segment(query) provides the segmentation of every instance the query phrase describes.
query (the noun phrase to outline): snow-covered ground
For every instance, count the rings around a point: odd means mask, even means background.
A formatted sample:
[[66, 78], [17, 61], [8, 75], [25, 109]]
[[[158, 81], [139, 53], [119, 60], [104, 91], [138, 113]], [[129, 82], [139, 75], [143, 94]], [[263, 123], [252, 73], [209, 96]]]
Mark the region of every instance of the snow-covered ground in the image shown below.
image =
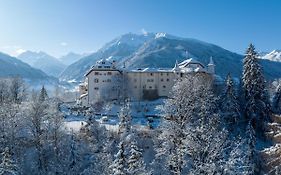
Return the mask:
[[[78, 114], [77, 112], [71, 112], [70, 108], [73, 106], [67, 105], [61, 105], [61, 111], [63, 112], [65, 120], [64, 123], [67, 130], [79, 131], [82, 126], [86, 124], [89, 117], [94, 117], [96, 121], [97, 121], [107, 129], [113, 131], [117, 131], [118, 127], [119, 120], [118, 115], [122, 105], [114, 103], [108, 103], [101, 111], [97, 113], [87, 117], [82, 114]], [[149, 124], [152, 128], [156, 128], [159, 124], [161, 119], [161, 107], [164, 103], [164, 99], [160, 99], [153, 101], [147, 101], [131, 102], [131, 106], [132, 124], [137, 125], [141, 127], [147, 127]]]

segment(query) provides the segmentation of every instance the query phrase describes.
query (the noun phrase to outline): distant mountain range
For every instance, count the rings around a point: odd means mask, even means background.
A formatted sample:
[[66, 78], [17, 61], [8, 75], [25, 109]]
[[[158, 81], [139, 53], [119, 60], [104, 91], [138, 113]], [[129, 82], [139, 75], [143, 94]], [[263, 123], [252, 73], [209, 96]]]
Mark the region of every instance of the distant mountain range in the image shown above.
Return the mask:
[[41, 51], [39, 52], [26, 51], [18, 56], [17, 58], [21, 60], [26, 63], [35, 68], [37, 68], [43, 71], [47, 74], [51, 76], [58, 77], [63, 70], [70, 64], [74, 62], [79, 60], [80, 58], [84, 56], [85, 55], [82, 55], [71, 52], [66, 55], [65, 55], [60, 58], [56, 58], [46, 53]]
[[[80, 81], [83, 79], [83, 75], [94, 65], [97, 60], [104, 58], [113, 59], [117, 61], [119, 66], [123, 66], [124, 65], [129, 68], [150, 67], [161, 67], [165, 68], [174, 66], [176, 60], [182, 61], [188, 57], [192, 57], [205, 64], [208, 64], [211, 55], [216, 65], [216, 73], [222, 77], [225, 77], [229, 72], [235, 77], [240, 77], [242, 72], [242, 64], [243, 56], [224, 49], [216, 45], [190, 38], [183, 38], [174, 36], [164, 33], [149, 33], [145, 35], [140, 35], [129, 33], [118, 37], [106, 44], [96, 52], [77, 61], [66, 68], [61, 74], [59, 78], [67, 81], [71, 80]], [[281, 63], [270, 60], [261, 59], [261, 63], [264, 68], [266, 77], [270, 79], [281, 77]], [[246, 44], [245, 49], [248, 48]]]
[[[216, 45], [190, 38], [183, 38], [174, 36], [164, 33], [150, 33], [143, 35], [129, 33], [118, 37], [106, 44], [96, 52], [87, 56], [74, 53], [70, 53], [60, 58], [53, 57], [43, 52], [35, 52], [27, 51], [18, 56], [18, 59], [4, 54], [0, 54], [0, 76], [4, 77], [7, 76], [19, 75], [25, 78], [41, 80], [57, 80], [51, 76], [60, 77], [60, 80], [65, 81], [77, 82], [82, 81], [86, 72], [95, 64], [97, 60], [104, 58], [117, 60], [117, 66], [122, 67], [125, 65], [128, 68], [153, 67], [172, 68], [177, 60], [179, 62], [191, 57], [196, 59], [206, 65], [209, 61], [209, 59], [212, 55], [215, 65], [216, 63], [216, 74], [223, 78], [229, 73], [238, 78], [241, 77], [242, 71], [242, 64], [243, 56], [225, 49]], [[260, 61], [264, 69], [266, 78], [270, 79], [281, 78], [281, 50], [275, 50], [269, 53], [262, 52]], [[22, 63], [24, 62], [29, 64]]]
[[3, 78], [19, 76], [25, 79], [30, 82], [40, 82], [53, 83], [58, 81], [56, 78], [52, 77], [49, 76], [40, 70], [38, 69], [36, 69], [25, 63], [21, 61], [14, 57], [12, 57], [6, 54], [0, 53], [0, 77], [5, 77]]
[[18, 56], [17, 58], [28, 64], [33, 67], [39, 69], [43, 71], [47, 74], [51, 76], [58, 77], [59, 75], [66, 67], [63, 63], [54, 57], [51, 56], [46, 53], [41, 51], [39, 52], [26, 51]]
[[58, 58], [63, 64], [67, 66], [77, 61], [83, 57], [87, 56], [87, 54], [78, 54], [73, 52], [69, 52], [69, 53], [59, 58]]

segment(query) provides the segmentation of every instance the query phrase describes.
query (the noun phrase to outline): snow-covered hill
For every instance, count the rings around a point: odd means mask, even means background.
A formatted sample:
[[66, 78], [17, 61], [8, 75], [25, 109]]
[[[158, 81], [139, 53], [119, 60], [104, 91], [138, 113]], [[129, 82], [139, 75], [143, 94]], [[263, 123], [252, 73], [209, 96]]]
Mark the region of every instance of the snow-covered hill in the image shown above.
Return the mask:
[[39, 52], [26, 51], [18, 56], [18, 60], [19, 59], [33, 67], [39, 69], [43, 71], [47, 74], [51, 76], [58, 77], [60, 73], [64, 70], [66, 66], [60, 61], [54, 57], [51, 56], [46, 53], [41, 51]]
[[262, 55], [261, 56], [262, 59], [264, 59], [272, 61], [281, 62], [281, 50], [273, 50], [272, 52]]
[[[102, 58], [108, 58], [115, 59], [120, 66], [126, 65], [126, 67], [173, 67], [176, 61], [176, 60], [181, 61], [187, 58], [186, 51], [188, 52], [188, 57], [192, 57], [205, 64], [207, 64], [211, 55], [216, 65], [216, 73], [224, 78], [229, 72], [235, 77], [240, 77], [242, 72], [242, 62], [243, 56], [232, 52], [213, 44], [190, 38], [183, 38], [174, 36], [164, 33], [148, 33], [144, 35], [140, 35], [129, 33], [118, 37], [105, 45], [95, 53], [83, 58], [67, 67], [60, 77], [63, 80], [72, 80], [81, 81], [86, 71], [98, 60]], [[266, 78], [272, 78], [281, 77], [281, 68], [280, 70], [281, 63], [277, 63], [270, 60], [260, 60], [265, 70]]]

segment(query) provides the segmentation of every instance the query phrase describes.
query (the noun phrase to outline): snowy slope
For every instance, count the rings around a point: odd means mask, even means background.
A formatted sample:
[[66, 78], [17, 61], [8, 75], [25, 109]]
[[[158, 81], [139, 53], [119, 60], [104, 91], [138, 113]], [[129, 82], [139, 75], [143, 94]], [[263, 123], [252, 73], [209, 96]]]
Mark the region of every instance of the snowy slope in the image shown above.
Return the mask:
[[65, 69], [62, 73], [60, 77], [60, 79], [65, 80], [72, 80], [74, 79], [79, 81], [83, 79], [83, 76], [86, 72], [92, 66], [96, 63], [96, 61], [102, 58], [109, 58], [109, 57], [118, 61], [119, 60], [123, 58], [125, 58], [131, 55], [137, 51], [139, 47], [140, 47], [147, 41], [153, 38], [155, 36], [151, 34], [145, 35], [138, 35], [130, 33], [118, 37], [106, 44], [100, 49], [96, 52], [92, 54], [82, 58], [78, 61], [72, 64]]
[[273, 51], [264, 55], [263, 54], [261, 58], [264, 59], [272, 61], [281, 62], [281, 50], [273, 50]]
[[18, 60], [19, 59], [33, 67], [41, 70], [48, 74], [48, 75], [58, 77], [61, 72], [63, 71], [66, 66], [60, 61], [54, 57], [51, 56], [46, 53], [42, 52], [43, 51], [38, 52], [26, 51], [18, 56]]

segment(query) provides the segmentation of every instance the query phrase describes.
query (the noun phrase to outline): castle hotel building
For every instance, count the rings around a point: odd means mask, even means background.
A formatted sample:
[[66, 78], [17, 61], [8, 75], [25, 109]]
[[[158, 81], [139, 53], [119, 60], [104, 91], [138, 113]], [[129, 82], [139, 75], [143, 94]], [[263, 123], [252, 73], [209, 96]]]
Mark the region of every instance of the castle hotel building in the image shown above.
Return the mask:
[[215, 73], [215, 66], [211, 57], [210, 62], [206, 67], [201, 63], [194, 59], [190, 58], [180, 63], [176, 62], [174, 68], [144, 68], [134, 69], [116, 68], [116, 62], [109, 59], [104, 59], [97, 61], [95, 65], [85, 74], [85, 82], [79, 85], [79, 89], [80, 97], [79, 101], [84, 105], [89, 105], [94, 104], [102, 100], [107, 101], [117, 100], [123, 98], [130, 98], [131, 101], [147, 100], [151, 100], [156, 99], [162, 97], [168, 97], [171, 90], [176, 81], [182, 77], [188, 74], [201, 73], [205, 73], [213, 77]]

